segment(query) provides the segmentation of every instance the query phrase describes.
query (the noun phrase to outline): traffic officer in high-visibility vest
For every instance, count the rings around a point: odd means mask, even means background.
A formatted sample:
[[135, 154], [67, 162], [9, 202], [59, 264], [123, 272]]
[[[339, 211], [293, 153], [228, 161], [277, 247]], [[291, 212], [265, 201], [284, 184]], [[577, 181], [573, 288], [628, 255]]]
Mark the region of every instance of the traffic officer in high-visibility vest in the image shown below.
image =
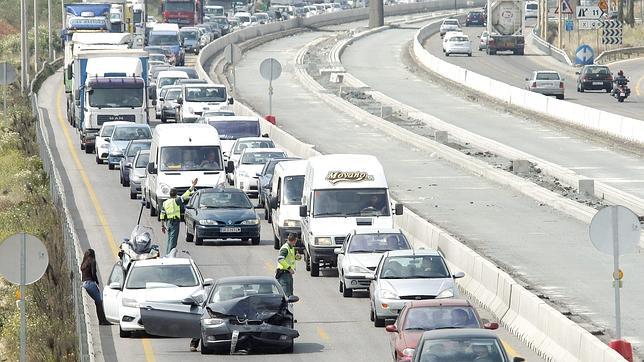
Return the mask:
[[168, 234], [166, 249], [166, 256], [174, 248], [176, 248], [179, 232], [181, 217], [181, 211], [183, 208], [183, 204], [188, 201], [199, 179], [195, 178], [192, 182], [191, 186], [184, 194], [177, 198], [177, 192], [175, 188], [172, 188], [170, 192], [170, 198], [163, 202], [162, 208], [160, 213], [160, 217], [162, 224], [162, 232], [165, 233], [167, 228]]
[[287, 238], [287, 242], [283, 244], [279, 251], [278, 261], [276, 274], [276, 278], [284, 290], [287, 296], [293, 296], [293, 275], [296, 269], [295, 262], [301, 259], [300, 255], [296, 253], [295, 244], [296, 246], [297, 239], [296, 234], [290, 233]]

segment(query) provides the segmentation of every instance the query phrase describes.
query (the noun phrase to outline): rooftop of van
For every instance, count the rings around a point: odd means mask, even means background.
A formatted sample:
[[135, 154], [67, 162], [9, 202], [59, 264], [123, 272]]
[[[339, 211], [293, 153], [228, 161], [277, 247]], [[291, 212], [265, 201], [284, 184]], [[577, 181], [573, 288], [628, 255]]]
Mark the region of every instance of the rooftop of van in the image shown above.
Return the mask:
[[304, 175], [306, 170], [307, 160], [286, 160], [278, 163], [275, 167], [274, 174], [277, 174], [279, 169], [280, 175], [284, 176]]
[[215, 128], [209, 125], [192, 123], [184, 124], [181, 123], [177, 124], [163, 124], [156, 126], [154, 130], [153, 139], [157, 141], [159, 146], [186, 145], [219, 145], [219, 136]]
[[[387, 188], [387, 182], [382, 166], [375, 156], [356, 154], [333, 154], [312, 157], [308, 161], [308, 167], [310, 167], [313, 173], [312, 188], [317, 189], [350, 188]], [[347, 173], [343, 175], [337, 173]]]
[[248, 116], [207, 116], [206, 119], [208, 122], [239, 121], [255, 121], [259, 122], [259, 118], [258, 117]]
[[186, 72], [182, 71], [170, 70], [165, 70], [167, 71], [162, 71], [158, 73], [157, 78], [168, 77], [183, 77], [188, 78], [188, 76]]
[[157, 23], [153, 25], [152, 30], [155, 31], [177, 31], [180, 29], [179, 28], [178, 24], [162, 23]]

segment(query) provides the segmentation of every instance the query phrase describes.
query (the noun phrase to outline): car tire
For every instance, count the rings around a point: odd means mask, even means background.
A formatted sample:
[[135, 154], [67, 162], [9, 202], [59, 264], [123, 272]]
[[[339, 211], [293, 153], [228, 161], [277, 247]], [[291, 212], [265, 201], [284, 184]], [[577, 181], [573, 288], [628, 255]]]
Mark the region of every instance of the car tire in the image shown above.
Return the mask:
[[208, 355], [214, 353], [214, 350], [205, 346], [202, 340], [201, 344], [200, 353], [203, 355]]
[[309, 262], [310, 266], [310, 275], [313, 277], [318, 277], [319, 275], [319, 263], [315, 263], [311, 258]]
[[265, 208], [265, 214], [266, 220], [270, 225], [272, 222], [272, 216], [269, 209], [267, 208]]
[[96, 155], [95, 160], [97, 164], [103, 164], [103, 160], [102, 160], [97, 156], [99, 155]]
[[288, 346], [284, 348], [284, 353], [293, 353], [294, 351], [294, 341], [292, 338]]
[[166, 119], [165, 114], [162, 110], [160, 118], [161, 122], [162, 123], [166, 123], [167, 121], [167, 117]]
[[374, 313], [373, 309], [371, 307], [370, 309], [370, 321], [374, 322], [373, 321], [375, 320]]
[[471, 57], [472, 55], [472, 53], [468, 53], [468, 57]]
[[[157, 216], [157, 210], [155, 206], [150, 202], [150, 216], [153, 217]], [[158, 207], [158, 204], [157, 205]]]
[[280, 237], [274, 236], [274, 248], [275, 250], [279, 250], [281, 246], [281, 242], [279, 238]]
[[605, 93], [611, 93], [612, 91], [612, 89], [611, 88], [607, 88], [605, 91], [607, 92]]
[[137, 199], [138, 193], [130, 187], [130, 199], [135, 200]]
[[353, 290], [344, 286], [343, 287], [342, 293], [343, 297], [347, 298], [349, 297], [353, 297]]
[[198, 236], [196, 228], [195, 227], [193, 236], [195, 245], [199, 246], [203, 245], [203, 243], [204, 239], [199, 237]]
[[251, 238], [251, 244], [254, 245], [259, 245], [261, 240], [259, 237], [255, 237], [257, 238]]
[[310, 258], [305, 248], [304, 256], [305, 262], [305, 269], [310, 272], [311, 268], [310, 264], [309, 262]]
[[84, 149], [86, 154], [91, 154], [92, 152], [92, 148], [90, 147], [85, 146], [80, 149]]
[[449, 57], [450, 53], [446, 52], [445, 51], [445, 56], [448, 57]]
[[556, 95], [556, 98], [560, 100], [563, 100], [564, 99], [564, 95]]
[[86, 147], [85, 146], [82, 142], [80, 145], [80, 149], [83, 150], [85, 150]]
[[373, 323], [374, 321], [374, 326], [380, 328], [385, 327], [385, 319], [378, 318], [378, 317], [374, 312], [374, 318]]
[[130, 338], [132, 334], [132, 332], [130, 331], [124, 331], [119, 325], [119, 334], [120, 338]]
[[194, 236], [194, 234], [190, 233], [187, 229], [186, 234], [185, 241], [188, 242], [193, 242]]
[[115, 165], [111, 164], [108, 163], [108, 168], [109, 170], [113, 170], [115, 169]]
[[151, 208], [151, 204], [149, 200], [150, 199], [144, 196], [145, 198], [144, 203], [146, 208], [149, 209]]

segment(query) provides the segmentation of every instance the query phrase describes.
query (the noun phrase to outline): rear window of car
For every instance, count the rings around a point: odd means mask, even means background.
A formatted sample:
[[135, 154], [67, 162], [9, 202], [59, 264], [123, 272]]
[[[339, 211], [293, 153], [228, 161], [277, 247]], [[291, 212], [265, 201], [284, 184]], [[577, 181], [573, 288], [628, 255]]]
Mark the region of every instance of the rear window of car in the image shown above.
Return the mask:
[[464, 42], [468, 41], [468, 38], [463, 36], [454, 36], [449, 39], [450, 42]]
[[458, 25], [458, 21], [456, 20], [446, 20], [442, 23], [445, 25]]
[[610, 71], [608, 67], [598, 66], [594, 66], [592, 67], [586, 67], [585, 71], [583, 72], [586, 74], [603, 74], [607, 75], [610, 74]]
[[560, 78], [558, 74], [556, 73], [537, 73], [536, 79], [539, 80], [559, 80]]

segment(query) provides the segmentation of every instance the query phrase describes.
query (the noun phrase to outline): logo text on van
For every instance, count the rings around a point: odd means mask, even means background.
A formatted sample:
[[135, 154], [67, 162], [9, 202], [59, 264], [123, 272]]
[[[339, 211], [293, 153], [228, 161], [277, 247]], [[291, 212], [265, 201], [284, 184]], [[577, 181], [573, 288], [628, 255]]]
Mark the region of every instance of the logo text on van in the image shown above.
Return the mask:
[[362, 171], [329, 171], [326, 177], [326, 180], [333, 184], [340, 182], [352, 182], [373, 181], [374, 177], [366, 172]]

